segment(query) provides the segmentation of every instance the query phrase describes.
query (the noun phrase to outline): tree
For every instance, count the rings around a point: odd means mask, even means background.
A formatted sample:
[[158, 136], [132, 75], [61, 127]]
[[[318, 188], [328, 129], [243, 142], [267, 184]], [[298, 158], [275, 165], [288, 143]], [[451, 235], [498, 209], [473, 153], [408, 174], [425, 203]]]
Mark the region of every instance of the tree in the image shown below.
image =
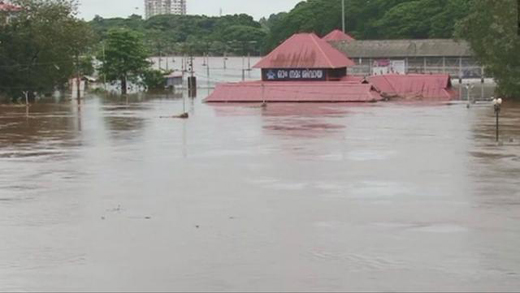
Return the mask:
[[470, 44], [472, 49], [486, 69], [486, 72], [492, 75], [497, 83], [497, 93], [502, 96], [507, 97], [520, 97], [520, 45], [518, 15], [518, 4], [516, 0], [472, 0], [471, 12], [469, 16], [462, 21], [458, 26], [457, 31], [458, 36], [467, 40]]
[[108, 81], [120, 81], [123, 96], [127, 93], [127, 85], [128, 81], [137, 82], [139, 78], [151, 65], [147, 59], [148, 55], [143, 42], [143, 37], [138, 33], [124, 29], [109, 31], [104, 56], [99, 56], [98, 59], [103, 61], [100, 72], [105, 75]]
[[[161, 54], [173, 54], [183, 52], [182, 48], [189, 47], [188, 54], [203, 54], [208, 52], [208, 48], [213, 54], [234, 53], [242, 52], [242, 49], [230, 52], [227, 47], [223, 44], [223, 40], [227, 38], [230, 27], [241, 27], [243, 32], [245, 28], [252, 33], [254, 38], [249, 38], [248, 41], [255, 41], [259, 44], [263, 42], [266, 34], [260, 23], [254, 20], [251, 16], [244, 14], [236, 14], [234, 15], [227, 15], [220, 17], [212, 17], [197, 15], [160, 15], [144, 20], [136, 16], [132, 16], [126, 19], [120, 18], [105, 19], [98, 16], [93, 19], [90, 24], [101, 40], [107, 39], [109, 30], [124, 28], [144, 34], [145, 44], [149, 52], [156, 55]], [[220, 45], [213, 45], [216, 43], [220, 43]]]
[[91, 41], [90, 27], [85, 23], [75, 18], [76, 12], [76, 3], [71, 0], [16, 0], [12, 2], [23, 9], [7, 24], [2, 26], [0, 33], [0, 92], [14, 98], [24, 96], [32, 98], [38, 95], [49, 93], [65, 85], [69, 78], [75, 74], [77, 55], [87, 52]]
[[374, 23], [380, 35], [390, 39], [399, 38], [425, 39], [426, 38], [452, 38], [454, 33], [455, 23], [462, 18], [468, 15], [470, 0], [415, 0], [401, 3], [393, 7], [379, 20]]
[[[458, 20], [467, 16], [472, 0], [347, 0], [346, 5], [346, 26], [348, 33], [359, 39], [388, 39], [449, 38], [453, 36], [455, 24]], [[341, 10], [342, 10], [341, 0], [307, 0], [299, 3], [288, 14], [274, 15], [268, 20], [262, 20], [262, 25], [269, 27], [269, 34], [264, 43], [268, 52], [293, 34], [301, 32], [313, 32], [322, 36], [335, 29], [342, 28]]]
[[164, 90], [166, 86], [166, 80], [165, 75], [168, 73], [158, 70], [154, 70], [150, 69], [145, 71], [142, 74], [142, 80], [141, 84], [146, 87], [147, 90]]

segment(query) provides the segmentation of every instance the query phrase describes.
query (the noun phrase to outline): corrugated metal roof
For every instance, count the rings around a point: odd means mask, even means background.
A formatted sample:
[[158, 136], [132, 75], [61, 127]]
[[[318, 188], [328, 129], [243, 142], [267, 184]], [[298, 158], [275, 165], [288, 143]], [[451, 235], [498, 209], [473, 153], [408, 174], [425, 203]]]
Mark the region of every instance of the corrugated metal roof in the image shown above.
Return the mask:
[[296, 34], [287, 40], [260, 61], [253, 67], [258, 68], [309, 68], [331, 69], [348, 67], [356, 64], [342, 53], [337, 50], [314, 34], [303, 33], [305, 34]]
[[3, 2], [5, 1], [0, 1], [0, 11], [5, 12], [14, 12], [21, 11], [22, 9], [21, 7], [8, 3]]
[[379, 101], [383, 99], [379, 93], [369, 84], [357, 84], [350, 82], [335, 81], [333, 82], [268, 82], [257, 81], [253, 82], [247, 82], [219, 84], [211, 95], [204, 101], [209, 103], [220, 102], [256, 102], [260, 103], [264, 102], [366, 102]]
[[430, 39], [426, 40], [367, 40], [351, 42], [345, 41], [334, 41], [330, 42], [335, 48], [353, 58], [387, 58], [398, 57], [402, 58], [409, 57], [473, 57], [474, 55], [469, 45], [466, 41], [458, 41], [450, 39]]
[[405, 75], [391, 74], [389, 75], [373, 76], [368, 79], [368, 81], [376, 90], [380, 92], [382, 96], [389, 97], [395, 97], [409, 99], [422, 99], [447, 101], [455, 99], [458, 95], [457, 92], [452, 90], [451, 79], [449, 75], [444, 74], [428, 75], [419, 74]]
[[345, 41], [349, 42], [354, 41], [356, 40], [351, 36], [347, 34], [340, 30], [336, 29], [337, 30], [334, 30], [324, 37], [322, 39], [328, 42], [333, 41]]

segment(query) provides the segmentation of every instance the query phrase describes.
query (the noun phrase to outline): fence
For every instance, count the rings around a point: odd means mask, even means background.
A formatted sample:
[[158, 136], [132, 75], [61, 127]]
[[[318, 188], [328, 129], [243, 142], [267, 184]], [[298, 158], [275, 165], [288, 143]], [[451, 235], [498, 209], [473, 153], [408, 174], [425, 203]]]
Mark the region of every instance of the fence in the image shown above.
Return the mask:
[[394, 58], [382, 59], [362, 58], [354, 59], [356, 66], [349, 68], [347, 72], [351, 75], [358, 75], [367, 76], [372, 75], [377, 64], [384, 60], [385, 63], [390, 63], [390, 61], [404, 61], [405, 65], [405, 73], [410, 74], [416, 73], [425, 74], [439, 74], [437, 73], [450, 74], [453, 78], [472, 79], [490, 78], [491, 76], [486, 75], [484, 68], [473, 58], [461, 57], [415, 57], [411, 58]]

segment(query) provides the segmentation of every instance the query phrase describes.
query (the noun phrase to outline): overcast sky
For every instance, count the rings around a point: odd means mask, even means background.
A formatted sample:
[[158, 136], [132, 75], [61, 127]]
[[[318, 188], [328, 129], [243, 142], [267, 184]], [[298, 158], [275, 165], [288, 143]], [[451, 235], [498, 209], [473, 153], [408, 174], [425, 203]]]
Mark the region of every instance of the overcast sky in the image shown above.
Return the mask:
[[[288, 11], [294, 7], [300, 0], [187, 0], [187, 6], [188, 14], [218, 15], [221, 7], [224, 14], [246, 13], [251, 15], [256, 19], [275, 13], [283, 11]], [[96, 14], [105, 18], [114, 17], [125, 17], [134, 14], [144, 14], [144, 0], [79, 0], [80, 4], [80, 16], [86, 20], [91, 20]]]

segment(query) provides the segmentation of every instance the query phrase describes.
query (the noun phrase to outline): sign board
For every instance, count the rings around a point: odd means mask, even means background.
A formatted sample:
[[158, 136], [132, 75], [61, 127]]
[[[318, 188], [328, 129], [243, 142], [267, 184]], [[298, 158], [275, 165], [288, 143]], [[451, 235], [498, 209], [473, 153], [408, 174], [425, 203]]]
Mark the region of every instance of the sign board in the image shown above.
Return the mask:
[[372, 69], [372, 75], [398, 74], [406, 74], [406, 64], [405, 60], [379, 60], [378, 62], [374, 61], [374, 63]]
[[326, 80], [326, 70], [322, 69], [262, 69], [262, 79], [265, 81], [294, 81], [301, 80], [301, 81], [305, 80], [309, 81], [310, 80], [321, 81]]
[[392, 74], [393, 73], [404, 74], [406, 74], [406, 64], [405, 60], [392, 60], [390, 65]]

